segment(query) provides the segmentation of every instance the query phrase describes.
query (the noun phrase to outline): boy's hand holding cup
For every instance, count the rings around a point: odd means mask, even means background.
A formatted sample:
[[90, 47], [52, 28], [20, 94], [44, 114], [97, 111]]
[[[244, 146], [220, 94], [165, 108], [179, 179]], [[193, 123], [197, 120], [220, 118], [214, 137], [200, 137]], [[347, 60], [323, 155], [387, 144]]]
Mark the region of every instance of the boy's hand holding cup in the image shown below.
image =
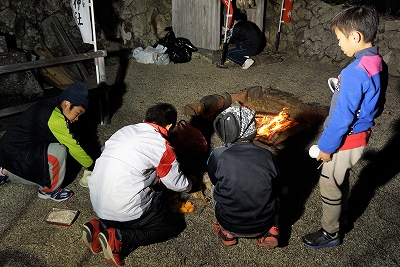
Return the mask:
[[[309, 150], [309, 154], [311, 158], [317, 158], [319, 155], [320, 150], [317, 145], [312, 145], [314, 146], [311, 146]], [[324, 163], [324, 161], [321, 161], [323, 162], [319, 165], [317, 169], [319, 169]]]

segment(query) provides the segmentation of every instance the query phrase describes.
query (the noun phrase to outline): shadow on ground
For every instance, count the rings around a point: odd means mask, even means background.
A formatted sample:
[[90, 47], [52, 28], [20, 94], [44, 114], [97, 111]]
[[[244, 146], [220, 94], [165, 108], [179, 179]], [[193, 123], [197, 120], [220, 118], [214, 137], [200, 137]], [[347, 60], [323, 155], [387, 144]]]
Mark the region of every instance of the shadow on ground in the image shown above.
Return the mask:
[[[399, 158], [398, 150], [400, 146], [400, 120], [398, 120], [393, 125], [393, 130], [396, 134], [388, 141], [384, 148], [376, 152], [368, 152], [363, 155], [364, 159], [368, 160], [368, 164], [363, 168], [356, 183], [352, 188], [349, 199], [349, 226], [353, 225], [362, 215], [368, 207], [378, 188], [388, 183], [400, 170]], [[397, 198], [399, 196], [393, 195], [393, 198]]]

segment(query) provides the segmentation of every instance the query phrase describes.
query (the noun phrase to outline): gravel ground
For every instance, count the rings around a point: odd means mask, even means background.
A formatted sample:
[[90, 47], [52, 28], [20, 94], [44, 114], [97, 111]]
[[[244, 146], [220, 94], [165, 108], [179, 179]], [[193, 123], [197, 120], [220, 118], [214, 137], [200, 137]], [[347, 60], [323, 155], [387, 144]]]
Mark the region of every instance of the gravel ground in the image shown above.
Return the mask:
[[[301, 236], [320, 228], [321, 206], [317, 182], [318, 178], [317, 162], [308, 156], [308, 148], [317, 141], [322, 128], [319, 122], [313, 124], [270, 149], [277, 155], [287, 193], [283, 196], [280, 216], [281, 234], [280, 246], [272, 251], [258, 247], [254, 239], [240, 239], [236, 246], [226, 248], [213, 234], [214, 217], [212, 205], [201, 200], [210, 199], [210, 190], [205, 190], [203, 199], [194, 194], [181, 195], [195, 204], [195, 213], [185, 215], [187, 227], [177, 238], [160, 243], [138, 248], [126, 258], [126, 266], [200, 266], [204, 267], [235, 266], [283, 266], [400, 266], [399, 200], [400, 192], [398, 147], [400, 143], [399, 99], [400, 78], [390, 77], [386, 106], [383, 115], [376, 120], [376, 125], [365, 155], [351, 171], [350, 181], [353, 188], [349, 206], [354, 218], [354, 228], [345, 236], [344, 243], [338, 247], [314, 250], [302, 245]], [[265, 89], [270, 88], [284, 92], [289, 102], [315, 107], [328, 107], [331, 96], [327, 83], [328, 78], [337, 76], [342, 67], [297, 60], [285, 55], [262, 54], [256, 57], [254, 66], [245, 71], [229, 62], [227, 69], [216, 68], [208, 59], [196, 54], [190, 62], [182, 64], [170, 64], [163, 66], [140, 64], [131, 57], [129, 52], [109, 53], [106, 63], [107, 67], [108, 83], [114, 89], [110, 94], [110, 106], [113, 113], [109, 124], [98, 125], [97, 98], [91, 99], [92, 109], [79, 125], [87, 131], [78, 133], [83, 145], [90, 147], [93, 154], [98, 153], [97, 149], [117, 130], [125, 125], [142, 121], [147, 107], [160, 101], [173, 103], [180, 110], [185, 104], [198, 102], [204, 95], [227, 92], [235, 93], [252, 86], [260, 86]], [[80, 239], [80, 225], [96, 216], [91, 207], [88, 189], [79, 186], [78, 179], [74, 179], [68, 187], [76, 192], [70, 200], [60, 203], [38, 198], [35, 187], [8, 183], [0, 187], [0, 196], [2, 204], [0, 208], [0, 266], [55, 266], [108, 266], [101, 255], [92, 255], [84, 247]], [[45, 224], [44, 218], [52, 207], [80, 210], [80, 214], [74, 224], [68, 227]], [[13, 118], [0, 119], [0, 132], [4, 129]], [[72, 179], [81, 176], [83, 171], [78, 168], [71, 170]], [[212, 147], [219, 144], [214, 134], [209, 142]], [[279, 95], [270, 100], [278, 107], [281, 99]], [[179, 118], [188, 120], [192, 118], [180, 113]], [[266, 106], [264, 112], [277, 112]]]

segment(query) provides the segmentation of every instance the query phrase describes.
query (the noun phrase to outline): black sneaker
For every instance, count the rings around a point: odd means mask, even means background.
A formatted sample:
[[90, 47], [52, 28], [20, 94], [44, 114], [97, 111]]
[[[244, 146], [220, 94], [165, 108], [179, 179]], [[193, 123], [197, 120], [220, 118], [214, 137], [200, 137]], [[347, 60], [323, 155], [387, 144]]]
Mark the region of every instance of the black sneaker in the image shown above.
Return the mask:
[[330, 234], [323, 229], [322, 228], [316, 232], [308, 234], [303, 237], [303, 241], [305, 245], [311, 248], [320, 248], [337, 246], [341, 244], [340, 236], [338, 232], [334, 233], [335, 234]]

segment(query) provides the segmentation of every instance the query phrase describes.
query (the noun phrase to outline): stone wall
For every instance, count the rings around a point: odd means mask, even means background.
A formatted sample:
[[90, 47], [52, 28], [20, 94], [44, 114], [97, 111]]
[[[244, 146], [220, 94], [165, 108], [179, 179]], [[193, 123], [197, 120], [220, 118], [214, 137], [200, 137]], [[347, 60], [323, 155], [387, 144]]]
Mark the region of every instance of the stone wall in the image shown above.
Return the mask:
[[[148, 0], [144, 1], [134, 0], [94, 0], [98, 44], [98, 48], [107, 50], [116, 42], [120, 47], [131, 48], [139, 46], [145, 47], [154, 44], [166, 34], [165, 28], [172, 25], [171, 10], [171, 0]], [[29, 50], [39, 47], [38, 39], [42, 39], [53, 52], [61, 54], [57, 40], [51, 27], [51, 16], [57, 16], [65, 30], [78, 52], [84, 52], [93, 49], [91, 45], [83, 44], [79, 31], [73, 19], [69, 1], [57, 0], [48, 1], [42, 0], [34, 1], [34, 6], [28, 1], [1, 0], [0, 5], [0, 35], [6, 36], [8, 40], [15, 40], [15, 44], [18, 49]], [[337, 44], [336, 36], [330, 31], [329, 20], [343, 7], [339, 6], [332, 6], [320, 0], [294, 0], [291, 23], [282, 24], [279, 51], [290, 52], [301, 58], [329, 63], [345, 65], [351, 60], [344, 55]], [[390, 73], [400, 77], [400, 21], [392, 18], [381, 16], [378, 36], [375, 43], [379, 45], [381, 53], [388, 64]], [[267, 2], [265, 22], [265, 32], [268, 42], [266, 50], [273, 50], [279, 23], [279, 14], [281, 7], [281, 0], [271, 0]]]
[[[171, 0], [148, 0], [144, 1], [134, 0], [117, 0], [113, 1], [105, 0], [94, 0], [94, 4], [96, 27], [96, 31], [99, 49], [107, 49], [110, 42], [117, 42], [126, 47], [134, 47], [140, 45], [147, 46], [153, 44], [166, 34], [165, 27], [171, 26], [172, 22], [171, 13]], [[39, 47], [38, 39], [42, 39], [48, 47], [54, 51], [59, 47], [58, 42], [51, 27], [51, 17], [56, 16], [59, 20], [68, 36], [71, 40], [78, 52], [86, 52], [94, 47], [87, 44], [83, 44], [78, 27], [76, 25], [72, 15], [72, 10], [70, 6], [70, 1], [60, 0], [39, 0], [35, 1], [35, 5], [30, 4], [31, 1], [22, 1], [2, 0], [0, 3], [0, 35], [6, 36], [9, 40], [13, 41], [18, 49], [27, 50], [32, 50]]]
[[[291, 22], [282, 25], [279, 50], [283, 51], [286, 50], [291, 51], [297, 56], [301, 58], [329, 63], [338, 63], [343, 66], [348, 64], [352, 59], [343, 54], [338, 45], [338, 41], [335, 35], [330, 28], [330, 21], [334, 15], [342, 9], [342, 6], [332, 6], [321, 1], [315, 0], [302, 0], [297, 1], [295, 0], [293, 6]], [[380, 22], [377, 37], [374, 43], [379, 46], [379, 50], [389, 67], [390, 74], [396, 76], [400, 76], [400, 20], [396, 20], [387, 16], [380, 16]], [[267, 22], [274, 20], [279, 16], [279, 10], [272, 3], [267, 9]], [[266, 34], [269, 40], [268, 44], [271, 49], [275, 39], [276, 28], [271, 25], [269, 33], [267, 30]], [[274, 18], [273, 14], [276, 14]]]
[[[9, 73], [0, 75], [0, 84], [2, 85], [0, 88], [0, 109], [9, 107], [15, 105], [21, 105], [44, 97], [44, 93], [42, 89], [36, 79], [35, 75], [30, 71], [19, 71], [21, 72]], [[0, 36], [0, 66], [18, 63], [26, 61], [26, 55], [24, 52], [16, 51], [9, 52], [6, 45], [6, 41], [4, 36]]]

